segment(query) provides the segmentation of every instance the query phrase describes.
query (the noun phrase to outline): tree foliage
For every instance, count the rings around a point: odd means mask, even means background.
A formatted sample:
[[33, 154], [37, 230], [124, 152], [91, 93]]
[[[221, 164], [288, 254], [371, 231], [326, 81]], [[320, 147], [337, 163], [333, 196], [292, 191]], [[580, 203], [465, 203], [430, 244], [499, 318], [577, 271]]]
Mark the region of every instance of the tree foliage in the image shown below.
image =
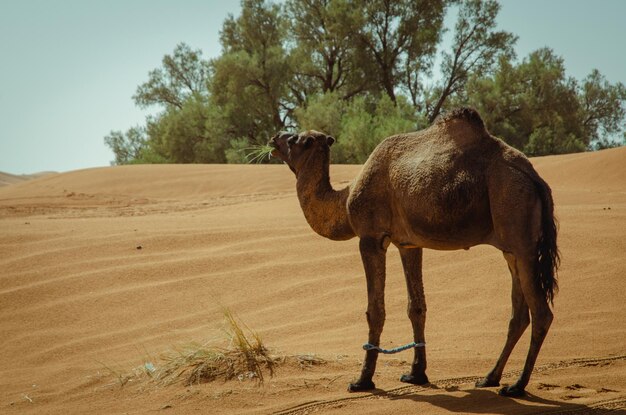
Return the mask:
[[[334, 136], [333, 161], [340, 163], [362, 163], [381, 140], [393, 134], [425, 128], [440, 115], [457, 106], [472, 106], [479, 110], [491, 132], [530, 155], [556, 154], [623, 145], [626, 138], [626, 87], [620, 83], [611, 84], [597, 69], [580, 81], [567, 75], [562, 57], [549, 48], [539, 49], [518, 60], [514, 53], [515, 35], [497, 28], [497, 17], [500, 7], [496, 0], [288, 0], [279, 4], [269, 0], [242, 0], [239, 16], [229, 15], [220, 29], [221, 55], [205, 61], [200, 50], [193, 50], [183, 42], [163, 58], [160, 66], [148, 73], [147, 82], [139, 85], [133, 98], [140, 108], [156, 108], [159, 112], [148, 117], [145, 126], [134, 127], [125, 132], [113, 131], [103, 139], [115, 154], [115, 164], [167, 162], [178, 163], [243, 163], [251, 146], [263, 144], [279, 130], [318, 129]], [[448, 12], [456, 13], [456, 23], [450, 29], [444, 27], [444, 18]], [[442, 48], [442, 33], [452, 30], [452, 44]], [[438, 54], [442, 57], [440, 68], [433, 67]]]
[[230, 128], [227, 132], [233, 139], [247, 136], [253, 143], [268, 139], [268, 132], [280, 130], [293, 110], [287, 98], [287, 83], [290, 73], [287, 62], [287, 55], [284, 48], [286, 23], [279, 6], [262, 0], [243, 0], [242, 5], [242, 14], [237, 18], [230, 16], [225, 20], [221, 35], [223, 54], [212, 62], [214, 74], [210, 89], [213, 103], [220, 109], [224, 120]]
[[342, 99], [349, 99], [367, 89], [371, 82], [367, 77], [366, 63], [356, 42], [355, 36], [361, 29], [364, 23], [364, 16], [361, 10], [353, 6], [350, 0], [307, 0], [288, 0], [285, 11], [289, 27], [289, 41], [298, 46], [290, 50], [289, 62], [292, 76], [289, 86], [295, 105], [303, 106], [309, 97], [317, 93], [340, 92]]
[[333, 163], [363, 163], [375, 147], [387, 136], [414, 130], [417, 120], [414, 109], [404, 96], [398, 96], [395, 105], [387, 95], [382, 95], [380, 99], [374, 100], [364, 96], [360, 96], [350, 101], [345, 101], [335, 91], [313, 97], [307, 108], [299, 108], [296, 112], [296, 117], [299, 125], [304, 129], [313, 129], [326, 132], [338, 139], [333, 147]]
[[195, 98], [185, 101], [181, 109], [169, 108], [148, 123], [148, 133], [151, 138], [152, 147], [155, 152], [173, 163], [221, 163], [226, 161], [224, 152], [225, 144], [221, 137], [213, 129], [215, 114], [214, 108], [208, 104], [207, 99]]
[[449, 97], [462, 91], [467, 81], [472, 74], [481, 74], [490, 73], [500, 56], [509, 57], [514, 56], [512, 47], [517, 38], [510, 33], [503, 31], [495, 31], [497, 14], [500, 8], [499, 4], [494, 0], [466, 0], [461, 5], [455, 29], [452, 52], [444, 52], [442, 68], [443, 82], [436, 90], [437, 99], [432, 107], [427, 108], [429, 121], [433, 122], [440, 113]]
[[468, 103], [478, 109], [492, 133], [503, 138], [511, 144], [531, 155], [557, 154], [581, 151], [591, 148], [611, 146], [618, 139], [614, 138], [623, 129], [626, 99], [625, 87], [620, 83], [611, 86], [595, 69], [581, 84], [566, 75], [564, 61], [550, 49], [545, 48], [533, 52], [517, 65], [507, 57], [502, 57], [493, 76], [475, 76], [468, 83], [463, 94], [455, 103]]
[[149, 72], [148, 81], [138, 87], [133, 97], [137, 105], [144, 108], [155, 105], [160, 105], [166, 107], [172, 106], [181, 110], [186, 100], [198, 96], [206, 96], [209, 77], [209, 66], [207, 61], [201, 60], [202, 52], [198, 50], [192, 50], [187, 44], [181, 43], [176, 46], [172, 55], [165, 55], [162, 61], [162, 67]]
[[359, 39], [371, 62], [375, 82], [395, 104], [397, 91], [403, 89], [409, 91], [415, 105], [421, 88], [420, 75], [429, 70], [440, 38], [446, 3], [444, 0], [365, 0], [355, 3], [362, 4], [365, 14], [365, 23], [359, 35]]
[[147, 146], [147, 142], [145, 128], [140, 126], [130, 128], [124, 133], [121, 131], [111, 131], [104, 139], [106, 145], [110, 147], [114, 154], [115, 159], [111, 164], [129, 164], [141, 160], [145, 149]]
[[[620, 143], [626, 135], [622, 135], [622, 140], [617, 139], [618, 135], [624, 128], [624, 119], [626, 115], [626, 107], [624, 103], [626, 99], [626, 87], [621, 83], [611, 85], [598, 70], [594, 69], [590, 75], [583, 80], [580, 93], [583, 117], [582, 121], [584, 129], [594, 147], [601, 148], [611, 147]], [[613, 141], [608, 137], [614, 137]]]

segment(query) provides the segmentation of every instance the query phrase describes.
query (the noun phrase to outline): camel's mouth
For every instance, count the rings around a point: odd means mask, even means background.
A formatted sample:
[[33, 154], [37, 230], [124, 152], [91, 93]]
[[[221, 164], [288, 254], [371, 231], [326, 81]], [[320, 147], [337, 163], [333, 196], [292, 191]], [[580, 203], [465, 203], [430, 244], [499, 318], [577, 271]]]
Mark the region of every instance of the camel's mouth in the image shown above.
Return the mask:
[[280, 154], [281, 154], [277, 143], [272, 140], [268, 143], [269, 147], [272, 147], [272, 151], [269, 153], [271, 157], [280, 158]]
[[281, 137], [281, 134], [279, 134], [274, 137], [268, 142], [268, 146], [273, 148], [273, 149], [270, 154], [273, 157], [277, 158], [281, 160], [286, 161], [285, 152], [286, 148], [280, 148], [285, 146], [287, 145], [283, 142], [284, 146], [281, 146], [281, 144], [279, 141]]

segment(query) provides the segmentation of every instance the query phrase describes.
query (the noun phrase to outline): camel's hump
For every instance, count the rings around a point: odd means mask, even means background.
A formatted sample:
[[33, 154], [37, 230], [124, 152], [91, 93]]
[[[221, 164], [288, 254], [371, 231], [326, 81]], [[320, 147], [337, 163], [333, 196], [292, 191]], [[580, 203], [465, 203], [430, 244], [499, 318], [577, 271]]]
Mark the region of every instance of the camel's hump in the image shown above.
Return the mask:
[[455, 120], [462, 120], [466, 121], [476, 127], [481, 129], [485, 129], [484, 123], [479, 113], [475, 109], [467, 107], [460, 107], [462, 108], [457, 108], [438, 118], [436, 122], [437, 124], [441, 124], [449, 122]]

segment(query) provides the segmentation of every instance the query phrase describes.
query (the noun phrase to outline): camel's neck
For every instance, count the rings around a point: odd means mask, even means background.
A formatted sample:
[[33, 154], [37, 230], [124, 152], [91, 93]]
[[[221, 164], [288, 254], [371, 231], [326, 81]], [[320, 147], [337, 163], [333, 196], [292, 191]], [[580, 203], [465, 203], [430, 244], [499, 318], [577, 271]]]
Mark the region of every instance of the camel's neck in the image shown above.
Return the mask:
[[334, 190], [330, 184], [329, 171], [329, 158], [326, 154], [319, 157], [311, 157], [297, 177], [297, 192], [301, 207], [307, 221], [313, 230], [320, 235], [333, 240], [346, 240], [355, 236], [349, 221], [347, 211], [347, 200], [350, 190], [350, 185], [339, 191]]

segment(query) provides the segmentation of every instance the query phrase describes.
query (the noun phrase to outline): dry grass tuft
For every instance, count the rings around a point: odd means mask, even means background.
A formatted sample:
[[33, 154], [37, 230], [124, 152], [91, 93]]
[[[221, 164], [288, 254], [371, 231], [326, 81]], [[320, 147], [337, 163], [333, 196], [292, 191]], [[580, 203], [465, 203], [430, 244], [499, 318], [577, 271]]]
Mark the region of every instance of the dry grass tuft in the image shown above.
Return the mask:
[[280, 359], [270, 353], [263, 343], [259, 335], [251, 330], [244, 324], [236, 319], [230, 311], [225, 310], [224, 314], [227, 324], [226, 333], [230, 343], [225, 347], [220, 347], [208, 344], [191, 343], [178, 349], [166, 353], [161, 356], [162, 365], [157, 366], [151, 376], [156, 380], [166, 383], [181, 381], [187, 385], [211, 381], [217, 379], [229, 380], [236, 378], [240, 380], [249, 379], [254, 379], [262, 384], [264, 380], [264, 372], [268, 372], [271, 377], [274, 372], [275, 365]]
[[276, 368], [281, 365], [292, 365], [304, 369], [328, 363], [325, 360], [312, 354], [286, 355], [272, 353], [265, 345], [259, 335], [238, 319], [228, 309], [224, 309], [226, 341], [218, 345], [214, 342], [200, 343], [194, 342], [173, 349], [163, 354], [157, 360], [147, 355], [143, 365], [135, 368], [129, 373], [115, 369], [101, 363], [115, 378], [121, 388], [129, 382], [148, 380], [165, 385], [180, 382], [186, 385], [208, 382], [219, 379], [226, 381], [232, 379], [256, 381], [259, 385], [263, 383], [266, 375], [273, 376]]

